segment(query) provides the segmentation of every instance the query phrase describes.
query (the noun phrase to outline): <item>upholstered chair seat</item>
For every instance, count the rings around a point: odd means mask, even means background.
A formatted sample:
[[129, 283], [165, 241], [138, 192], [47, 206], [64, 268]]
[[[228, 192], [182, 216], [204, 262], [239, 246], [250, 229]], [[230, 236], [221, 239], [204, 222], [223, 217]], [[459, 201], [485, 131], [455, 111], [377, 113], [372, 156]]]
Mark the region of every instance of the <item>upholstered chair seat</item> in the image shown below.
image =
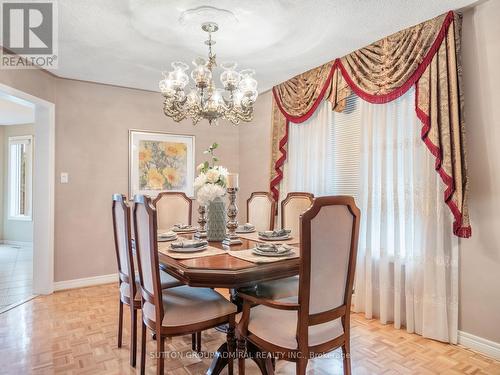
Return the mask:
[[[277, 346], [289, 349], [298, 349], [297, 337], [298, 311], [286, 311], [277, 309], [263, 305], [260, 305], [253, 308], [249, 318], [248, 329], [248, 333], [254, 335], [267, 342]], [[340, 318], [338, 319], [310, 327], [308, 334], [308, 342], [309, 346], [314, 346], [322, 344], [341, 336], [344, 332]], [[295, 297], [277, 300], [277, 302], [293, 303], [297, 303], [297, 297]]]
[[298, 295], [299, 285], [299, 276], [294, 276], [292, 277], [264, 282], [258, 284], [257, 293], [259, 297], [267, 298], [275, 300], [285, 298], [293, 297]]
[[[237, 312], [236, 306], [227, 300], [217, 292], [209, 288], [194, 288], [187, 286], [182, 286], [162, 291], [162, 300], [165, 313], [161, 325], [166, 328], [183, 326], [201, 323], [210, 320], [223, 317]], [[147, 319], [154, 323], [156, 319], [154, 303], [145, 302], [143, 308], [143, 313]]]
[[[180, 281], [172, 276], [165, 272], [161, 271], [160, 276], [161, 288], [163, 289], [172, 288], [177, 286], [184, 285]], [[126, 298], [130, 298], [130, 286], [127, 282], [122, 282], [120, 286], [120, 292], [121, 296]], [[138, 275], [136, 277], [136, 290], [135, 301], [141, 301], [140, 290], [140, 281]]]

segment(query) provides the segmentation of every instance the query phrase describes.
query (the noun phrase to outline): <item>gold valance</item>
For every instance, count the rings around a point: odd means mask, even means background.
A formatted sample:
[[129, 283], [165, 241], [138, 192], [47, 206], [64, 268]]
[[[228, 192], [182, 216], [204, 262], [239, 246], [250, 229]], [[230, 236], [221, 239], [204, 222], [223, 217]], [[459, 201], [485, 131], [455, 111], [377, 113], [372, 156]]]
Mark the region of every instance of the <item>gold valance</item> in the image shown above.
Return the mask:
[[446, 186], [444, 199], [454, 215], [454, 233], [461, 237], [469, 237], [471, 233], [467, 205], [468, 186], [466, 165], [463, 108], [463, 92], [461, 84], [460, 41], [461, 19], [453, 11], [389, 36], [355, 52], [299, 75], [273, 88], [273, 127], [271, 180], [270, 189], [277, 201], [279, 197], [279, 184], [283, 176], [282, 167], [286, 159], [289, 123], [300, 123], [310, 118], [323, 98], [330, 100], [335, 111], [342, 111], [345, 105], [345, 99], [353, 92], [362, 99], [372, 103], [381, 104], [395, 100], [415, 85], [416, 89], [415, 110], [423, 125], [421, 137], [436, 159], [435, 167]]

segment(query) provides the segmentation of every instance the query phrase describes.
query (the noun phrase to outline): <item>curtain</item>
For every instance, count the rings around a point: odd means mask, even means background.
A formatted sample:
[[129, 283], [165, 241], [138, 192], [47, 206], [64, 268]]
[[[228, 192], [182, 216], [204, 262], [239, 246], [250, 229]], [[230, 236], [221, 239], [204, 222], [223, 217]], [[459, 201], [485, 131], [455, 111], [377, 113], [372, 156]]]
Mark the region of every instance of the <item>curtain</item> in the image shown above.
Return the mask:
[[378, 41], [369, 46], [292, 78], [273, 88], [273, 128], [271, 174], [270, 189], [275, 199], [279, 199], [279, 185], [283, 177], [282, 168], [286, 160], [290, 123], [303, 123], [310, 118], [324, 99], [328, 98], [334, 111], [343, 111], [346, 100], [353, 92], [367, 102], [381, 104], [395, 100], [412, 88], [417, 89], [413, 105], [414, 111], [421, 122], [420, 137], [435, 159], [434, 168], [446, 186], [442, 197], [454, 216], [453, 233], [460, 237], [471, 237], [467, 203], [468, 191], [463, 110], [463, 91], [461, 87], [460, 35], [461, 22], [460, 17], [451, 11], [431, 20], [401, 31]]
[[[458, 320], [458, 239], [449, 230], [453, 217], [442, 201], [443, 187], [434, 169], [434, 160], [419, 137], [418, 130], [420, 123], [414, 111], [415, 90], [411, 89], [407, 94], [386, 105], [371, 104], [353, 95], [347, 113], [331, 112], [331, 103], [324, 101], [310, 118], [299, 125], [291, 124], [289, 131], [288, 157], [284, 167], [284, 179], [281, 185], [282, 191], [310, 191], [316, 195], [347, 194], [355, 196], [362, 213], [355, 284], [354, 311], [365, 312], [368, 318], [378, 317], [383, 323], [393, 322], [396, 328], [406, 327], [408, 331], [442, 341], [456, 343]], [[342, 164], [355, 172], [346, 176]], [[346, 145], [351, 145], [350, 153], [344, 152]], [[354, 130], [337, 132], [338, 128]]]
[[456, 343], [458, 324], [458, 239], [448, 230], [453, 218], [442, 202], [444, 188], [434, 170], [434, 161], [419, 138], [417, 130], [420, 124], [413, 107], [415, 92], [411, 90], [401, 98], [382, 106], [360, 101], [360, 114], [364, 125], [361, 141], [361, 176], [359, 205], [362, 213], [360, 232], [354, 301], [354, 311], [364, 312], [367, 318], [378, 317], [382, 323], [394, 322], [396, 329], [406, 325], [406, 331], [445, 342]]

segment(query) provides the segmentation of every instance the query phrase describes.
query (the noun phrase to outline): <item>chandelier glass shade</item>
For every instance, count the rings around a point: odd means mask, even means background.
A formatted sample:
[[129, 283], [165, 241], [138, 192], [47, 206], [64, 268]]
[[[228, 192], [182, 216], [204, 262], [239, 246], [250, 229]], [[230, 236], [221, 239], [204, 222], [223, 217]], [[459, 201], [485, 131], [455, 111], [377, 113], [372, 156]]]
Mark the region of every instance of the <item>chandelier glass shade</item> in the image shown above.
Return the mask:
[[190, 81], [188, 73], [190, 67], [182, 62], [173, 62], [171, 71], [163, 72], [163, 78], [159, 83], [159, 87], [164, 99], [164, 114], [178, 122], [190, 117], [195, 126], [201, 119], [207, 119], [210, 125], [217, 124], [217, 119], [225, 119], [236, 125], [242, 122], [250, 122], [253, 117], [253, 106], [258, 96], [257, 83], [254, 77], [255, 71], [249, 68], [238, 72], [236, 63], [230, 62], [221, 64], [222, 72], [219, 79], [224, 89], [217, 88], [214, 79], [214, 69], [217, 65], [216, 56], [212, 51], [212, 47], [215, 43], [211, 34], [219, 29], [216, 23], [204, 23], [201, 28], [208, 33], [208, 40], [204, 41], [208, 48], [208, 59], [198, 58], [194, 60], [190, 75], [194, 88], [188, 89]]

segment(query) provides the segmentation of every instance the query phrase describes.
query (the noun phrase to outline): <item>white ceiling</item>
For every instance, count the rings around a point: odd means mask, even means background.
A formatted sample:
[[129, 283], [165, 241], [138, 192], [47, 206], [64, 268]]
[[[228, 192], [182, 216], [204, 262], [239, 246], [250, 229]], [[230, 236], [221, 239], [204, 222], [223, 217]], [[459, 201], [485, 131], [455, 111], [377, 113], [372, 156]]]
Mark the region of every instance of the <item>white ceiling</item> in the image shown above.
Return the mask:
[[35, 117], [34, 105], [28, 103], [23, 100], [4, 94], [0, 92], [0, 125], [9, 125], [26, 124], [30, 124], [34, 123]]
[[[55, 74], [64, 77], [158, 91], [160, 71], [168, 69], [172, 61], [182, 60], [189, 63], [197, 56], [206, 56], [206, 47], [203, 42], [207, 38], [199, 26], [200, 22], [214, 18], [220, 25], [220, 29], [215, 35], [216, 42], [215, 49], [219, 63], [225, 61], [237, 61], [240, 68], [255, 68], [260, 91], [266, 91], [274, 85], [302, 72], [367, 45], [385, 36], [443, 13], [451, 9], [455, 10], [471, 4], [477, 0], [258, 0], [251, 1], [149, 0], [59, 0], [59, 67]], [[231, 11], [234, 16], [210, 12], [202, 14], [194, 14], [179, 21], [184, 11], [208, 5]]]

